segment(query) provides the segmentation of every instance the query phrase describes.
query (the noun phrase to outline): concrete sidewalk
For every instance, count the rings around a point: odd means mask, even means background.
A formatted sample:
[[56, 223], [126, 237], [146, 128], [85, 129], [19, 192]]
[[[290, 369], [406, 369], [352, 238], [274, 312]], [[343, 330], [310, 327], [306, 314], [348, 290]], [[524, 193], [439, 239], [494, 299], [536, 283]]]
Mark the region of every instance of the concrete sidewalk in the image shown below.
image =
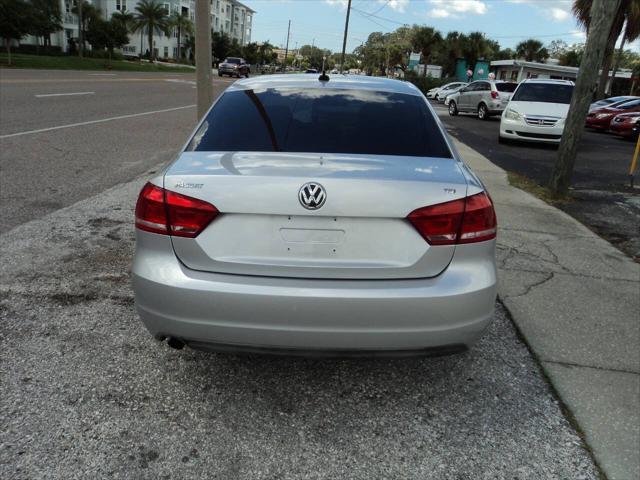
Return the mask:
[[482, 179], [494, 200], [499, 222], [498, 257], [500, 276], [499, 297], [510, 312], [514, 321], [539, 361], [562, 401], [570, 411], [607, 478], [628, 480], [640, 478], [640, 266], [573, 218], [528, 193], [509, 185], [506, 172], [466, 145], [456, 142], [460, 154]]

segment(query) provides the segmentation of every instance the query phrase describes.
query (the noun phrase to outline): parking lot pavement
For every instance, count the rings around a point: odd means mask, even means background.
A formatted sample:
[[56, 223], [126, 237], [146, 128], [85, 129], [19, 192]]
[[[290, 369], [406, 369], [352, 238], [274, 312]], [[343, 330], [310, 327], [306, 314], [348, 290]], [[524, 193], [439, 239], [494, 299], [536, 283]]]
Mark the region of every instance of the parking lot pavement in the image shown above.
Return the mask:
[[479, 344], [468, 353], [443, 358], [388, 360], [319, 360], [207, 354], [188, 350], [176, 351], [152, 339], [136, 317], [128, 279], [133, 245], [132, 208], [142, 180], [127, 183], [0, 235], [3, 258], [0, 292], [1, 378], [3, 393], [0, 402], [0, 476], [4, 478], [285, 478], [596, 479], [600, 475], [576, 431], [564, 416], [531, 354], [518, 338], [501, 305], [497, 306], [496, 319]]
[[[140, 175], [150, 167], [170, 160], [196, 125], [194, 74], [127, 72], [101, 73], [82, 71], [0, 70], [0, 171], [0, 233], [11, 228], [96, 194], [107, 188]], [[214, 89], [216, 96], [234, 80], [215, 78]]]
[[[557, 207], [565, 211], [633, 257], [640, 260], [640, 199], [639, 190], [630, 188], [627, 176], [635, 143], [608, 134], [585, 130], [580, 145], [572, 182], [572, 201], [557, 203]], [[504, 145], [498, 143], [500, 116], [495, 116], [486, 121], [481, 121], [471, 114], [461, 114], [452, 118], [443, 104], [430, 101], [450, 134], [477, 151], [505, 170], [523, 175], [541, 185], [547, 185], [557, 154], [557, 148], [553, 146], [522, 143]]]

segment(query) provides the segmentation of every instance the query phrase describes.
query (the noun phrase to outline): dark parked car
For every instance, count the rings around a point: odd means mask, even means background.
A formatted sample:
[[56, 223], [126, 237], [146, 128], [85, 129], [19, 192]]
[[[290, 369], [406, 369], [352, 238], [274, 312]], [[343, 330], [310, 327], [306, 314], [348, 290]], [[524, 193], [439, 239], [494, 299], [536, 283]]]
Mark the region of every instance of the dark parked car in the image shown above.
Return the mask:
[[242, 76], [249, 77], [249, 73], [250, 69], [248, 65], [243, 58], [235, 57], [229, 57], [219, 64], [218, 69], [218, 75], [221, 76], [225, 75], [241, 77]]

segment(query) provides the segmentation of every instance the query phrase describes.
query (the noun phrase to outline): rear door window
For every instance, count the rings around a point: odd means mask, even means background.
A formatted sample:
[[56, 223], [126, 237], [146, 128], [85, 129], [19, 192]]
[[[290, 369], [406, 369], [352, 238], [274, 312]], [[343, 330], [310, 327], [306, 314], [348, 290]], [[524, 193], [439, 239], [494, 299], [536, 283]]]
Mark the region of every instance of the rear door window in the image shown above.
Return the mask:
[[495, 83], [497, 91], [502, 92], [509, 93], [513, 93], [517, 87], [518, 85], [519, 84], [508, 82]]
[[192, 139], [187, 148], [192, 151], [270, 151], [417, 156], [453, 158], [436, 121], [421, 96], [378, 91], [324, 88], [320, 89], [272, 89], [233, 91], [222, 95]]

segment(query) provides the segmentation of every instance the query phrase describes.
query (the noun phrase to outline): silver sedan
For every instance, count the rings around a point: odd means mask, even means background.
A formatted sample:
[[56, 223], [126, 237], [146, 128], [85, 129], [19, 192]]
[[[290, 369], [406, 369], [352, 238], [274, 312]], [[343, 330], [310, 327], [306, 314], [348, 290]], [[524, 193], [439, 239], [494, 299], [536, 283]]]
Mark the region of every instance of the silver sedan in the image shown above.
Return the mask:
[[263, 77], [235, 82], [219, 97], [171, 166], [143, 187], [136, 206], [136, 250], [132, 273], [136, 307], [150, 334], [172, 346], [214, 350], [237, 350], [313, 354], [401, 354], [450, 353], [464, 350], [478, 339], [492, 319], [496, 292], [495, 238], [496, 219], [491, 199], [476, 175], [462, 162], [424, 96], [409, 82], [356, 76], [321, 77], [313, 74]]

